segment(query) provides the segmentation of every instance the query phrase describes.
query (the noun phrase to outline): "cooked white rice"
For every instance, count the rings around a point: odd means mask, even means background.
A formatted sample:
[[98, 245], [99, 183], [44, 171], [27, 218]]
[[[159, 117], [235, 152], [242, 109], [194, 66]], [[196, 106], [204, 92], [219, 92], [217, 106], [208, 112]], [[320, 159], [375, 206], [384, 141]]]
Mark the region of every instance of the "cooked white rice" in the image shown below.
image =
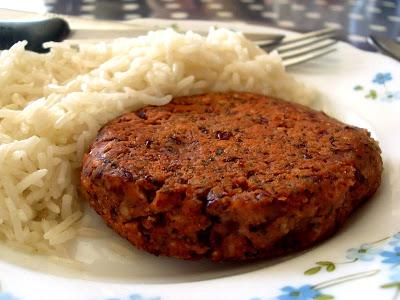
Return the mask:
[[118, 115], [146, 105], [162, 105], [167, 103], [175, 96], [217, 91], [250, 91], [307, 104], [314, 98], [313, 93], [286, 73], [277, 53], [267, 54], [239, 34], [224, 29], [212, 30], [206, 38], [193, 33], [179, 34], [170, 29], [150, 33], [134, 39], [119, 39], [109, 43], [81, 45], [73, 47], [64, 43], [50, 43], [51, 51], [47, 54], [38, 54], [23, 50], [26, 43], [20, 42], [7, 51], [1, 51], [0, 57], [0, 235], [3, 240], [26, 251], [35, 251], [51, 255], [66, 256], [65, 243], [80, 233], [95, 234], [89, 229], [79, 229], [83, 215], [77, 193], [80, 169], [83, 154], [101, 126]]

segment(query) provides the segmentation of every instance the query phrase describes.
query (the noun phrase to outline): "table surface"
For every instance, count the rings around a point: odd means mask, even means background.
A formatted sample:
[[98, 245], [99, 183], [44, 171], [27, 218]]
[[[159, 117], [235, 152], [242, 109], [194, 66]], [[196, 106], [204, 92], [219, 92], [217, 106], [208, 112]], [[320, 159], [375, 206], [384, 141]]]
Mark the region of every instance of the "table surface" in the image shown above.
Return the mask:
[[372, 50], [366, 41], [369, 34], [389, 36], [400, 42], [400, 0], [377, 0], [373, 1], [359, 0], [301, 0], [38, 0], [43, 2], [49, 12], [99, 19], [124, 20], [140, 18], [195, 19], [206, 20], [243, 21], [256, 23], [303, 32], [329, 27], [333, 27], [339, 29], [338, 38], [347, 41], [361, 49]]

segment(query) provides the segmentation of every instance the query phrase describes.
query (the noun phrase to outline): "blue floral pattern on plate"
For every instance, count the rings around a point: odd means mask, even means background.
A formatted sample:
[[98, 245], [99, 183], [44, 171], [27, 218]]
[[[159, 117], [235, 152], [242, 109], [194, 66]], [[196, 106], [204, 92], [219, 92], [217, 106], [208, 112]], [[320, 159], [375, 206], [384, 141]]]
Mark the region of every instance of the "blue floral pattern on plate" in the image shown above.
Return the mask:
[[397, 86], [389, 86], [389, 82], [393, 81], [393, 75], [389, 71], [385, 73], [376, 73], [371, 82], [377, 87], [365, 87], [361, 85], [356, 85], [354, 88], [355, 91], [362, 92], [364, 93], [364, 98], [370, 100], [379, 100], [385, 102], [391, 102], [395, 101], [400, 100], [400, 90], [397, 90]]
[[[387, 289], [396, 289], [393, 299], [398, 299], [400, 296], [400, 245], [400, 231], [392, 236], [386, 237], [376, 241], [362, 244], [358, 247], [348, 249], [345, 254], [347, 261], [342, 262], [322, 261], [316, 262], [314, 266], [304, 272], [305, 275], [310, 276], [314, 275], [324, 270], [328, 272], [334, 272], [341, 265], [356, 263], [368, 263], [375, 260], [380, 260], [382, 266], [378, 269], [368, 270], [339, 277], [335, 277], [329, 280], [313, 285], [305, 284], [298, 288], [287, 286], [280, 289], [285, 293], [278, 296], [274, 299], [283, 300], [321, 300], [334, 299], [334, 296], [322, 294], [320, 290], [336, 285], [343, 284], [352, 280], [358, 280], [367, 277], [374, 276], [380, 272], [387, 272], [387, 278], [391, 281], [380, 286], [380, 288]], [[382, 82], [390, 77], [377, 79]], [[262, 298], [254, 298], [251, 300], [262, 300]]]
[[315, 298], [320, 296], [321, 292], [315, 289], [313, 286], [309, 285], [303, 285], [302, 287], [296, 288], [289, 286], [284, 287], [280, 290], [286, 293], [279, 296], [278, 297], [279, 300], [302, 300], [315, 299]]
[[393, 79], [391, 73], [377, 73], [375, 76], [374, 80], [373, 78], [373, 83], [374, 83], [378, 84], [383, 85], [387, 82], [391, 81]]
[[379, 249], [373, 248], [373, 246], [369, 244], [363, 244], [358, 248], [351, 248], [347, 250], [346, 254], [346, 258], [351, 260], [372, 261], [377, 253], [379, 253]]
[[386, 259], [382, 260], [382, 263], [399, 265], [400, 263], [400, 247], [396, 247], [392, 250], [394, 251], [382, 251], [380, 254], [381, 256], [385, 258]]

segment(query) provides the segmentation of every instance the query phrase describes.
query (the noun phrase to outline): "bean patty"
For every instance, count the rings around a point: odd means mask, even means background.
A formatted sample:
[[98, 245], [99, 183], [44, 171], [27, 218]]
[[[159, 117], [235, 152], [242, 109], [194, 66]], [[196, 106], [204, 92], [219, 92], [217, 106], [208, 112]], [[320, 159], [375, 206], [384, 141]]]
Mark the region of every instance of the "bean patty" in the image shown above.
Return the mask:
[[185, 259], [209, 258], [214, 261], [251, 259], [273, 257], [309, 247], [333, 234], [361, 202], [374, 194], [380, 184], [382, 169], [380, 149], [367, 130], [344, 124], [324, 114], [304, 106], [255, 94], [254, 93], [215, 93], [176, 98], [169, 104], [157, 107], [152, 106], [118, 117], [102, 128], [85, 157], [81, 177], [82, 192], [91, 205], [107, 224], [137, 247], [157, 255], [165, 255]]

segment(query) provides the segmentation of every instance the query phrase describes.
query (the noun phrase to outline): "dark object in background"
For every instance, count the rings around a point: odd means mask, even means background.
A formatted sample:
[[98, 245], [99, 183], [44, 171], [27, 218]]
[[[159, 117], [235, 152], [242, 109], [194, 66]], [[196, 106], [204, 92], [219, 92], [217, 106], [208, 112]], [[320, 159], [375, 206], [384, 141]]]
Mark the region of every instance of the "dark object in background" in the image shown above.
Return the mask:
[[60, 18], [53, 18], [49, 19], [47, 18], [42, 20], [33, 20], [27, 21], [23, 20], [9, 21], [0, 21], [0, 50], [8, 49], [13, 45], [19, 41], [27, 40], [29, 41], [26, 47], [27, 50], [30, 50], [35, 52], [44, 53], [50, 50], [43, 48], [43, 42], [53, 41], [58, 42], [64, 40], [70, 32], [69, 24], [64, 20]]
[[81, 177], [82, 192], [91, 205], [107, 224], [137, 247], [157, 255], [165, 255], [185, 259], [209, 258], [215, 261], [232, 260], [244, 260], [273, 257], [309, 247], [333, 234], [347, 219], [354, 209], [363, 201], [374, 194], [380, 183], [382, 167], [379, 147], [366, 130], [344, 124], [324, 114], [303, 106], [250, 93], [215, 93], [177, 98], [165, 106], [149, 107], [119, 117], [104, 126], [91, 146], [89, 153], [85, 155]]
[[395, 42], [395, 41], [390, 39], [390, 38], [374, 36], [369, 36], [368, 41], [371, 45], [378, 49], [378, 51], [395, 59], [400, 62], [400, 44]]

